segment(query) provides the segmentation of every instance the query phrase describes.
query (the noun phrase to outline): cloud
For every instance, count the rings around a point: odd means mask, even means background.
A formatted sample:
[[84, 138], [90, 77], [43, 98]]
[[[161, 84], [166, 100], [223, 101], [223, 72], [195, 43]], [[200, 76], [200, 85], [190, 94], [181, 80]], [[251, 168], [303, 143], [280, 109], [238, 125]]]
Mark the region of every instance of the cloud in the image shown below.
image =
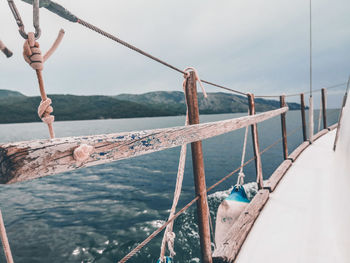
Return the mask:
[[[263, 1], [259, 0], [183, 1], [143, 1], [139, 0], [129, 1], [112, 0], [98, 1], [74, 0], [56, 0], [61, 4], [78, 16], [167, 61], [180, 68], [191, 66], [196, 67], [202, 78], [236, 89], [253, 92], [257, 94], [269, 93], [276, 94], [302, 91], [308, 89], [309, 77], [308, 69], [309, 13], [308, 1], [302, 0], [289, 1], [285, 0], [275, 0]], [[123, 93], [139, 93], [157, 90], [181, 90], [182, 75], [150, 60], [76, 24], [68, 22], [41, 8], [41, 25], [43, 32], [40, 42], [43, 50], [47, 50], [55, 38], [59, 28], [63, 27], [66, 31], [66, 35], [60, 47], [45, 66], [44, 76], [48, 93], [99, 94], [109, 95]], [[316, 88], [336, 83], [345, 82], [350, 71], [350, 54], [347, 50], [350, 42], [350, 18], [348, 14], [350, 10], [350, 2], [346, 0], [319, 0], [313, 4], [314, 54], [314, 84]], [[16, 54], [11, 60], [0, 56], [0, 88], [17, 90], [28, 95], [39, 95], [35, 75], [21, 57], [23, 40], [18, 34], [16, 24], [5, 1], [0, 1], [0, 10], [0, 37]], [[20, 1], [16, 2], [26, 25], [27, 30], [32, 29], [31, 17], [32, 13], [30, 6]], [[219, 91], [214, 88], [208, 87], [208, 91]]]

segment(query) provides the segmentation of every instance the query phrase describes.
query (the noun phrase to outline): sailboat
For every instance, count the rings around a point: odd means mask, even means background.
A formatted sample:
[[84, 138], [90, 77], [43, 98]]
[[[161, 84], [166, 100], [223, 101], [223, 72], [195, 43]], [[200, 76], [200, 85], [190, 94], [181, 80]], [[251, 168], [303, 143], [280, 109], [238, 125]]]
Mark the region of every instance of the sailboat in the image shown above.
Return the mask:
[[[173, 205], [168, 220], [117, 262], [127, 262], [156, 236], [165, 230], [158, 262], [172, 262], [176, 259], [174, 249], [175, 235], [171, 224], [192, 205], [197, 204], [198, 223], [202, 262], [298, 262], [346, 262], [350, 260], [349, 243], [350, 213], [346, 209], [350, 184], [348, 174], [350, 141], [349, 137], [350, 103], [347, 96], [350, 84], [348, 80], [338, 124], [328, 126], [327, 119], [326, 89], [321, 89], [323, 129], [314, 135], [312, 100], [310, 100], [309, 123], [306, 123], [304, 94], [312, 95], [313, 89], [299, 94], [301, 102], [301, 123], [299, 131], [303, 133], [304, 142], [290, 154], [288, 150], [286, 115], [289, 109], [285, 100], [287, 96], [295, 96], [295, 94], [283, 94], [275, 96], [280, 102], [279, 108], [257, 114], [255, 105], [256, 97], [253, 93], [236, 90], [200, 78], [196, 69], [190, 67], [183, 70], [136, 47], [74, 15], [62, 6], [50, 0], [23, 0], [33, 6], [33, 17], [35, 32], [26, 32], [18, 10], [13, 0], [7, 0], [18, 25], [21, 36], [25, 39], [24, 53], [26, 62], [36, 71], [42, 100], [38, 112], [39, 116], [48, 127], [50, 139], [8, 143], [0, 145], [0, 184], [12, 184], [83, 168], [134, 157], [181, 146], [181, 152]], [[187, 109], [186, 122], [184, 126], [149, 130], [75, 137], [55, 138], [51, 102], [46, 94], [42, 74], [42, 65], [58, 47], [65, 32], [61, 30], [51, 49], [43, 56], [39, 47], [38, 40], [40, 36], [39, 11], [41, 6], [71, 22], [77, 23], [183, 75], [183, 86]], [[203, 160], [202, 140], [237, 130], [246, 128], [246, 142], [248, 129], [251, 129], [254, 157], [247, 161], [243, 158], [240, 166], [212, 186], [207, 187]], [[205, 95], [203, 83], [247, 97], [248, 116], [207, 123], [200, 123], [197, 91], [197, 82], [201, 86]], [[261, 155], [271, 147], [260, 149], [258, 124], [275, 117], [280, 118], [282, 134], [273, 145], [282, 143], [284, 160], [267, 181], [263, 179]], [[228, 198], [224, 200], [218, 211], [215, 236], [216, 248], [212, 250], [207, 192], [239, 172], [241, 176]], [[177, 204], [181, 190], [186, 144], [191, 144], [191, 148], [195, 186], [195, 198], [181, 209], [177, 209]], [[248, 186], [243, 183], [242, 167], [255, 162], [256, 180], [254, 195], [248, 196]], [[12, 263], [13, 259], [4, 223], [0, 216], [0, 233], [8, 263]], [[2, 44], [0, 49], [10, 58], [11, 52]], [[169, 256], [165, 256], [166, 249], [170, 252]]]

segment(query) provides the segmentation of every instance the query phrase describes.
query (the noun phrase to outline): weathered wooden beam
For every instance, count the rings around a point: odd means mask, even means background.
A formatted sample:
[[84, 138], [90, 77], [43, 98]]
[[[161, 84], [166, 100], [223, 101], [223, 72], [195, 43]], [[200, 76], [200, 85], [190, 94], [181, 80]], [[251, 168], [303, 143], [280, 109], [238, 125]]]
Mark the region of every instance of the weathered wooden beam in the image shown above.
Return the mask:
[[318, 132], [318, 133], [314, 135], [313, 140], [315, 141], [319, 139], [321, 137], [329, 132], [329, 130], [328, 129], [324, 129]]
[[292, 161], [293, 162], [297, 159], [302, 152], [310, 145], [310, 142], [308, 141], [306, 141], [301, 144], [289, 155], [288, 159]]
[[306, 141], [307, 141], [307, 134], [306, 125], [306, 121], [305, 106], [304, 93], [302, 93], [300, 94], [301, 110], [302, 125], [303, 135], [303, 140]]
[[[228, 120], [187, 126], [134, 132], [75, 137], [59, 138], [51, 140], [42, 140], [4, 144], [0, 146], [0, 183], [13, 183], [38, 178], [52, 174], [56, 174], [88, 166], [96, 165], [150, 153], [213, 137], [219, 135], [232, 131], [269, 119], [287, 111], [288, 107], [250, 116]], [[74, 160], [73, 155], [74, 150], [81, 144], [93, 145], [94, 149], [89, 158], [83, 163], [78, 163]]]
[[[285, 161], [288, 157], [288, 149], [287, 138], [286, 121], [286, 113], [282, 113], [284, 114], [281, 114], [281, 125], [282, 137], [283, 155]], [[285, 97], [283, 94], [281, 97], [280, 95], [280, 107], [282, 108], [286, 106]]]
[[321, 89], [322, 101], [322, 109], [323, 121], [323, 125], [324, 129], [327, 129], [328, 128], [327, 121], [327, 113], [326, 109], [327, 111], [326, 102], [326, 89], [324, 88]]
[[292, 161], [288, 159], [284, 161], [280, 164], [280, 165], [274, 172], [270, 177], [267, 182], [263, 189], [265, 189], [270, 190], [268, 191], [273, 192], [277, 186], [280, 181], [288, 170], [292, 164]]
[[[262, 164], [259, 147], [259, 143], [257, 125], [256, 123], [255, 123], [251, 125], [251, 131], [252, 135], [253, 147], [255, 159], [255, 166], [256, 170], [257, 182], [259, 189], [263, 189], [263, 179], [262, 168]], [[252, 116], [256, 114], [255, 107], [255, 103], [254, 94], [248, 93], [249, 115]]]
[[[201, 250], [201, 254], [202, 262], [207, 263], [212, 263], [211, 238], [210, 239], [209, 213], [207, 197], [206, 186], [204, 163], [203, 156], [202, 143], [201, 141], [191, 142], [191, 147], [194, 179], [196, 196], [200, 196], [197, 202], [197, 208], [198, 224], [200, 240]], [[188, 109], [189, 124], [192, 125], [199, 124], [199, 111], [197, 93], [196, 80], [195, 73], [191, 70], [190, 76], [186, 81], [186, 85], [185, 90], [186, 98]]]
[[226, 236], [221, 243], [215, 245], [217, 246], [213, 254], [213, 262], [218, 263], [233, 263], [239, 252], [241, 247], [243, 244], [253, 225], [267, 201], [269, 197], [269, 191], [265, 189], [261, 189], [257, 194], [242, 213], [237, 220], [233, 225], [228, 232]]

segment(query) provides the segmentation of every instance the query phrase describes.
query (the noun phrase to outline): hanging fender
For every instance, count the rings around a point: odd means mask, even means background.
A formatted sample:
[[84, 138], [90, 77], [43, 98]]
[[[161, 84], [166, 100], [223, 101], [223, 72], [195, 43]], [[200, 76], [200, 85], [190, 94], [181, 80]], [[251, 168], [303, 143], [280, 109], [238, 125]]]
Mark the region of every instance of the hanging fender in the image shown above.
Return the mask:
[[218, 245], [226, 235], [229, 229], [234, 223], [238, 218], [242, 212], [250, 202], [247, 197], [246, 193], [243, 186], [235, 186], [230, 194], [220, 205], [218, 209], [217, 214], [215, 232], [215, 241]]

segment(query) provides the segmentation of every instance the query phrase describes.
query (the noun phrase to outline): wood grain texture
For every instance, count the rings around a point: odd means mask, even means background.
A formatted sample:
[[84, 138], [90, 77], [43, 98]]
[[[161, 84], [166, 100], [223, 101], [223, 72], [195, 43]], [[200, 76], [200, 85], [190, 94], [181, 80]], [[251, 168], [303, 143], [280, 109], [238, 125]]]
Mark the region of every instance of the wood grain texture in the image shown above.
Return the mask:
[[[196, 141], [191, 143], [192, 160], [193, 164], [193, 170], [195, 189], [195, 193], [199, 198], [197, 202], [197, 210], [199, 234], [200, 238], [201, 252], [201, 258], [203, 263], [212, 263], [211, 238], [210, 239], [209, 213], [207, 196], [205, 175], [203, 155], [202, 145], [202, 141]], [[189, 125], [199, 124], [199, 111], [197, 93], [196, 80], [195, 73], [191, 70], [190, 76], [186, 81], [186, 99], [188, 107], [189, 119]]]
[[213, 254], [213, 262], [219, 263], [220, 262], [227, 262], [232, 263], [236, 258], [242, 246], [254, 223], [267, 201], [269, 197], [269, 191], [265, 189], [261, 189], [249, 204], [245, 210], [244, 210], [228, 232], [226, 236], [221, 243], [217, 244], [216, 243], [217, 247]]
[[321, 137], [329, 132], [329, 130], [328, 129], [324, 129], [318, 132], [318, 133], [313, 136], [313, 141], [315, 141]]
[[[228, 120], [194, 125], [143, 131], [75, 137], [59, 138], [51, 140], [42, 140], [12, 143], [0, 145], [0, 183], [13, 183], [37, 178], [53, 174], [56, 174], [88, 166], [96, 165], [133, 157], [158, 151], [209, 138], [242, 128], [255, 123], [269, 119], [287, 111], [288, 107], [254, 115]], [[83, 163], [78, 163], [74, 160], [73, 155], [74, 149], [84, 143], [93, 146], [94, 150], [88, 159]]]
[[267, 182], [263, 189], [265, 189], [270, 190], [268, 191], [273, 192], [277, 186], [280, 181], [291, 166], [292, 165], [292, 161], [288, 159], [284, 161], [280, 164], [280, 165], [274, 172], [270, 177]]
[[292, 161], [293, 162], [297, 159], [302, 152], [310, 145], [310, 142], [308, 141], [306, 141], [301, 144], [289, 155], [288, 159]]

